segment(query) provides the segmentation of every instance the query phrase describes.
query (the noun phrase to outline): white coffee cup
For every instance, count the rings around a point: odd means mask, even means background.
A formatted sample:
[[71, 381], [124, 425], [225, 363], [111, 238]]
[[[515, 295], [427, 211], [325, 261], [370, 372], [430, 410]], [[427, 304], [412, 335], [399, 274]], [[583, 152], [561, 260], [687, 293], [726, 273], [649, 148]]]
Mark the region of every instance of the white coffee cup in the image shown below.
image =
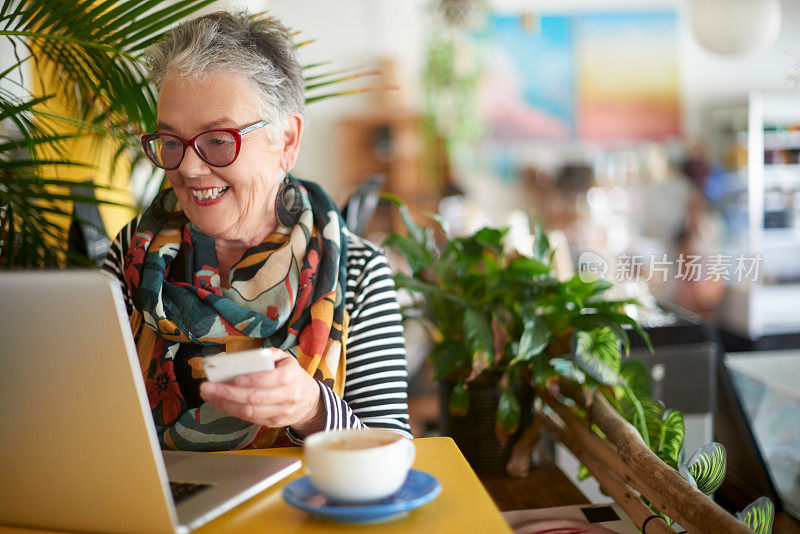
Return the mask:
[[397, 492], [404, 483], [415, 456], [415, 449], [412, 442], [396, 432], [376, 429], [360, 430], [325, 431], [311, 435], [304, 442], [305, 467], [313, 485], [317, 490], [332, 499], [345, 502], [368, 502], [386, 498]]

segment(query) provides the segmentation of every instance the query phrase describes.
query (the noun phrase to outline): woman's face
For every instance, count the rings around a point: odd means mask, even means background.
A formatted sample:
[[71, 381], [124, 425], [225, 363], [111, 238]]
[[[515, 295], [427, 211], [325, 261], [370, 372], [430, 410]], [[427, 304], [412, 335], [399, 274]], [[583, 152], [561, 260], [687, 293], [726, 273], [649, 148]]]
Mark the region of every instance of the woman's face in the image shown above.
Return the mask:
[[[283, 173], [291, 169], [296, 158], [302, 127], [302, 117], [293, 113], [274, 140], [270, 138], [270, 125], [255, 130], [243, 135], [240, 151], [235, 161], [227, 167], [212, 167], [202, 160], [192, 147], [187, 148], [180, 166], [166, 172], [186, 216], [205, 234], [216, 239], [249, 246], [259, 243], [273, 230], [276, 223], [274, 201]], [[261, 120], [256, 90], [251, 81], [240, 75], [222, 72], [208, 74], [200, 80], [187, 80], [168, 75], [160, 90], [157, 115], [159, 132], [173, 134], [188, 140], [201, 132], [218, 128], [240, 129]]]

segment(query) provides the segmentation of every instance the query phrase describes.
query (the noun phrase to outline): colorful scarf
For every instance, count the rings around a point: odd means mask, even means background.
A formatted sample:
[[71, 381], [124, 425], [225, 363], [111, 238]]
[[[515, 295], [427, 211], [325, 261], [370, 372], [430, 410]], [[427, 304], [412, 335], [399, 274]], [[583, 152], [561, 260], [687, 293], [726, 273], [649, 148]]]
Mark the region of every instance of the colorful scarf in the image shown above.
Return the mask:
[[[138, 330], [137, 348], [153, 415], [163, 447], [175, 449], [220, 450], [270, 446], [281, 436], [281, 429], [269, 429], [235, 418], [198, 399], [197, 388], [204, 377], [201, 356], [262, 346], [276, 347], [293, 354], [308, 373], [341, 395], [344, 387], [344, 360], [347, 325], [345, 298], [347, 243], [344, 224], [333, 201], [315, 183], [295, 181], [299, 186], [303, 206], [297, 223], [290, 227], [281, 225], [262, 243], [250, 248], [229, 272], [229, 288], [222, 289], [214, 241], [185, 219], [175, 224], [165, 223], [163, 213], [177, 214], [177, 197], [171, 189], [162, 192], [142, 216], [125, 259], [124, 276], [136, 309], [131, 319], [135, 334]], [[177, 361], [187, 361], [192, 375], [182, 381], [176, 375]]]

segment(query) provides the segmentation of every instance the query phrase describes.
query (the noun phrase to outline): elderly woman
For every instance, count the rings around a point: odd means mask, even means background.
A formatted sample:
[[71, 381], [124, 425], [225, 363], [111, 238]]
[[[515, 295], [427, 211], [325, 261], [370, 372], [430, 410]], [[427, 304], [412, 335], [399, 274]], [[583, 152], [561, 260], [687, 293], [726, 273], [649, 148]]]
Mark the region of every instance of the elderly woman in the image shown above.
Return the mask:
[[[149, 208], [119, 233], [103, 266], [120, 280], [126, 299], [153, 415], [163, 448], [191, 450], [223, 450], [295, 444], [314, 431], [380, 426], [408, 435], [406, 395], [407, 379], [401, 321], [392, 277], [380, 248], [349, 233], [331, 198], [318, 186], [289, 176], [297, 158], [303, 129], [304, 81], [287, 29], [275, 20], [219, 12], [183, 23], [147, 51], [152, 78], [158, 89], [157, 132], [142, 136], [142, 145], [151, 162], [165, 171], [172, 187], [160, 193]], [[203, 356], [268, 346], [276, 359], [276, 370], [240, 375], [233, 384], [208, 382], [202, 369]]]

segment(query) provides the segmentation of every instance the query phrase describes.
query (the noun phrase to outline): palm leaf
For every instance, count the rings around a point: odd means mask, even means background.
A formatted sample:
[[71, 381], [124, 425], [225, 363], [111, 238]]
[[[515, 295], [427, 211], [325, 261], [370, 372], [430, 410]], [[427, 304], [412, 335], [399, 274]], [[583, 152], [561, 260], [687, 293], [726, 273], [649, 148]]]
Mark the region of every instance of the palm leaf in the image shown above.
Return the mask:
[[[0, 260], [7, 267], [63, 266], [72, 254], [62, 245], [66, 243], [65, 222], [72, 217], [70, 202], [125, 205], [67, 192], [70, 182], [60, 179], [60, 169], [91, 166], [73, 160], [63, 147], [63, 142], [88, 132], [101, 137], [113, 137], [121, 141], [118, 156], [133, 146], [132, 135], [154, 125], [155, 94], [146, 82], [139, 56], [144, 41], [162, 36], [172, 23], [213, 2], [209, 0], [146, 0], [78, 0], [71, 2], [56, 0], [6, 0], [0, 9], [0, 34], [11, 41], [17, 60], [0, 74], [2, 82], [13, 82], [9, 77], [31, 61], [41, 80], [53, 78], [55, 95], [11, 94], [7, 89], [0, 89], [0, 119], [12, 124], [16, 132], [0, 140]], [[53, 95], [67, 103], [72, 117], [64, 117], [42, 107]], [[72, 131], [56, 130], [56, 126], [71, 128]]]

